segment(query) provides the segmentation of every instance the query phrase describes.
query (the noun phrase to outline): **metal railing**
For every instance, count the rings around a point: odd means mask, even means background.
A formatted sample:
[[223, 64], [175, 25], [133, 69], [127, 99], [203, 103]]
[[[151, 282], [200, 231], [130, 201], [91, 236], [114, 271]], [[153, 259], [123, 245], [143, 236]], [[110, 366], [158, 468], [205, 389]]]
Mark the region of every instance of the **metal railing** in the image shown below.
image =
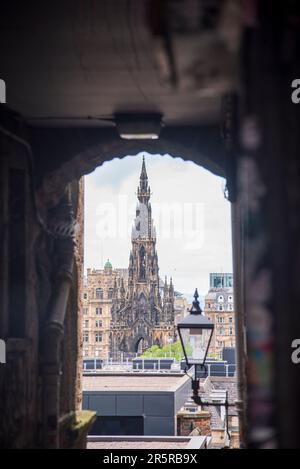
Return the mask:
[[[143, 358], [137, 354], [124, 355], [119, 358], [121, 359], [113, 359], [112, 357], [107, 359], [92, 358], [84, 359], [83, 362], [83, 372], [92, 372], [107, 371], [116, 369], [125, 371], [144, 372], [164, 372], [168, 371], [173, 372], [184, 372], [184, 366], [173, 358], [166, 357], [150, 358]], [[234, 377], [236, 373], [236, 365], [234, 364], [220, 363], [216, 362], [214, 363], [207, 363], [205, 373], [199, 377], [211, 376], [216, 377]]]

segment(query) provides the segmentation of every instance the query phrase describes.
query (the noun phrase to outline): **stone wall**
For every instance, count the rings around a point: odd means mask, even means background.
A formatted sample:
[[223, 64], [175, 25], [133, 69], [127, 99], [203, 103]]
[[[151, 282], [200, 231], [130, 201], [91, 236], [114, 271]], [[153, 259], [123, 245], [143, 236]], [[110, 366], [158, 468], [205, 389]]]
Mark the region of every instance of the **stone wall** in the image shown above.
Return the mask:
[[0, 255], [1, 260], [0, 267], [0, 338], [6, 341], [6, 364], [0, 364], [0, 447], [31, 447], [37, 445], [36, 434], [38, 423], [38, 407], [39, 397], [38, 378], [39, 316], [43, 312], [39, 310], [38, 291], [38, 274], [35, 256], [35, 252], [40, 234], [40, 227], [35, 213], [31, 172], [32, 157], [25, 132], [16, 126], [11, 116], [7, 114], [4, 128], [0, 119]]
[[[44, 382], [45, 347], [48, 339], [45, 328], [51, 312], [53, 297], [57, 285], [56, 274], [59, 270], [64, 271], [64, 265], [59, 265], [57, 247], [60, 239], [70, 238], [70, 226], [61, 220], [68, 217], [67, 208], [57, 209], [62, 199], [55, 205], [45, 197], [37, 198], [34, 160], [29, 136], [25, 126], [12, 114], [1, 109], [0, 120], [0, 218], [1, 232], [0, 255], [1, 259], [0, 272], [1, 283], [0, 296], [0, 338], [5, 340], [7, 353], [6, 364], [0, 365], [0, 448], [21, 448], [44, 447], [47, 431], [66, 414], [79, 409], [81, 401], [80, 366], [81, 320], [78, 319], [83, 270], [83, 185], [81, 181], [75, 180], [69, 187], [70, 200], [78, 228], [75, 237], [75, 259], [66, 311], [62, 311], [62, 345], [52, 385], [56, 382], [57, 392], [50, 396], [45, 389]], [[50, 421], [46, 421], [47, 409], [53, 396], [56, 400], [55, 405], [57, 412]], [[62, 219], [57, 218], [59, 212]], [[66, 187], [62, 194], [66, 194]]]

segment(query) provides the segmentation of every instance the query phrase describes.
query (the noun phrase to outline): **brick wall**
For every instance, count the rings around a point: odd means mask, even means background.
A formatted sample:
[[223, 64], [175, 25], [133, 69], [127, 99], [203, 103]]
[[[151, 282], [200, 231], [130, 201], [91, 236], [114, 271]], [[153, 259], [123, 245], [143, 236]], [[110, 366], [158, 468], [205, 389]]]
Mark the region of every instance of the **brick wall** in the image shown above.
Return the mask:
[[211, 414], [206, 411], [199, 411], [194, 413], [186, 412], [179, 412], [177, 415], [177, 434], [180, 436], [188, 436], [195, 428], [199, 429], [199, 434], [205, 436], [211, 436]]

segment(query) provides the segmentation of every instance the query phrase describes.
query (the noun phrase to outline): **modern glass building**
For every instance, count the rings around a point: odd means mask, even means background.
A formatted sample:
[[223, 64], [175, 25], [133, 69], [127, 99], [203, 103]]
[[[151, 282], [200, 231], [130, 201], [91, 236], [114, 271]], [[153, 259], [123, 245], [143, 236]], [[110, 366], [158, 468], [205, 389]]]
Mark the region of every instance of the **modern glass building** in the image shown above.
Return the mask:
[[232, 288], [233, 286], [233, 274], [231, 273], [210, 273], [210, 288]]

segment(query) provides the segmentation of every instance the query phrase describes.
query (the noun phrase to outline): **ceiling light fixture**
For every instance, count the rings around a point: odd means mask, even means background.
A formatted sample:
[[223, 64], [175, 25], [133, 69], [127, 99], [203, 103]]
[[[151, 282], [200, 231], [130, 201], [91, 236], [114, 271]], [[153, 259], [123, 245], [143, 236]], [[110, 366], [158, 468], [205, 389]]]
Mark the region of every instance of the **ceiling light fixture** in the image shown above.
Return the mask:
[[116, 113], [115, 116], [115, 121], [117, 128], [119, 134], [122, 139], [135, 140], [153, 140], [159, 138], [162, 125], [162, 114], [158, 113]]

